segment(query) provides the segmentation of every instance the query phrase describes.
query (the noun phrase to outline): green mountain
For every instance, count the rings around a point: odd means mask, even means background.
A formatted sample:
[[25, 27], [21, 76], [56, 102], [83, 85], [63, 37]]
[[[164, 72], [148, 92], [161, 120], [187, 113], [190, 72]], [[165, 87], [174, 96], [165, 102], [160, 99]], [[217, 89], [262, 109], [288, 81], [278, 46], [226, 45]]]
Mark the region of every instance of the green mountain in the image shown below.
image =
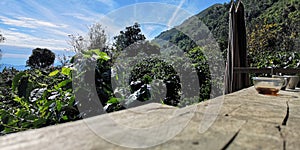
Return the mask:
[[[288, 52], [296, 52], [298, 57], [297, 49], [299, 51], [299, 43], [300, 9], [299, 0], [242, 0], [245, 7], [245, 15], [247, 38], [248, 53], [250, 62], [252, 66], [269, 67], [267, 66], [278, 67], [300, 67], [294, 61], [292, 66], [289, 62], [277, 62], [279, 64], [274, 64], [275, 62], [260, 62], [263, 61], [269, 61], [264, 59], [264, 56], [272, 54], [283, 53], [281, 57], [288, 57]], [[198, 14], [188, 19], [178, 26], [172, 29], [163, 32], [154, 39], [165, 48], [173, 44], [174, 44], [186, 52], [197, 46], [201, 45], [209, 36], [210, 32], [217, 42], [221, 51], [224, 52], [224, 57], [225, 55], [228, 44], [228, 33], [229, 27], [228, 27], [230, 3], [226, 3], [224, 4], [216, 4], [204, 10]], [[164, 44], [160, 41], [166, 41], [171, 42], [168, 44]], [[279, 56], [275, 55], [274, 59]]]

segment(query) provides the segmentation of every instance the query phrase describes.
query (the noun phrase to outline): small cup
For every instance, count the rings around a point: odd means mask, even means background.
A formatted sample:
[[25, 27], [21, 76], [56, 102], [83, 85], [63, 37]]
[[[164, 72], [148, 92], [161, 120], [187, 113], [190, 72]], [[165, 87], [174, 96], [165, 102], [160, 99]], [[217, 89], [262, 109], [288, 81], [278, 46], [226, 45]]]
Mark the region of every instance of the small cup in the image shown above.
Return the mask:
[[277, 75], [272, 75], [272, 78], [279, 78], [283, 80], [284, 81], [282, 86], [281, 89], [281, 90], [285, 90], [289, 82], [290, 78], [291, 77]]
[[290, 78], [289, 79], [287, 86], [286, 84], [286, 89], [295, 89], [299, 81], [299, 76], [295, 75], [285, 75], [284, 77]]
[[286, 81], [286, 80], [279, 78], [262, 77], [254, 77], [252, 78], [253, 80], [254, 86], [257, 91], [259, 94], [272, 95], [277, 95], [277, 94], [282, 87]]

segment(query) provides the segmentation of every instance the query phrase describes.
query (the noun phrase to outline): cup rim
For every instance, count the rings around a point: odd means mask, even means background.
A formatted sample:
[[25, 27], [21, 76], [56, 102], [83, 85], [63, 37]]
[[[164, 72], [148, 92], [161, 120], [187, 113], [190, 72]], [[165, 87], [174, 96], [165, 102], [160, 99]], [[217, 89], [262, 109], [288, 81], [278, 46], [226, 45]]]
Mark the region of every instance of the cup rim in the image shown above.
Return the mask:
[[279, 78], [265, 77], [252, 77], [253, 80], [266, 81], [281, 81], [283, 80]]
[[299, 78], [299, 76], [297, 75], [284, 75], [281, 77], [287, 77], [291, 78], [294, 77]]

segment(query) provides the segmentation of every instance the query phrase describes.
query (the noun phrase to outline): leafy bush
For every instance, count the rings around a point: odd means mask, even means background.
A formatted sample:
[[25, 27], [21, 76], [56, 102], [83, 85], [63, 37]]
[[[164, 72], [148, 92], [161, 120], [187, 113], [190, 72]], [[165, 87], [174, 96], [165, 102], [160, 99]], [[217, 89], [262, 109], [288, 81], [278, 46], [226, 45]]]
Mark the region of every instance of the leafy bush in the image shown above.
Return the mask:
[[274, 52], [266, 51], [264, 52], [254, 53], [250, 53], [250, 57], [251, 67], [264, 68], [299, 68], [300, 66], [300, 54], [299, 52], [287, 51], [278, 51]]
[[175, 106], [179, 103], [180, 97], [179, 93], [181, 90], [180, 80], [179, 77], [173, 67], [160, 59], [155, 57], [149, 57], [151, 58], [146, 58], [142, 60], [134, 66], [131, 72], [131, 76], [129, 81], [131, 90], [131, 93], [134, 93], [139, 90], [138, 94], [137, 95], [137, 100], [141, 101], [145, 101], [149, 99], [151, 97], [149, 89], [147, 88], [150, 83], [154, 80], [162, 80], [165, 85], [167, 90], [165, 98], [162, 100], [164, 104]]
[[73, 77], [74, 93], [77, 101], [78, 99], [79, 106], [78, 108], [82, 114], [83, 117], [90, 117], [104, 113], [103, 105], [104, 107], [108, 100], [115, 96], [113, 94], [110, 77], [111, 77], [111, 69], [110, 71], [111, 64], [111, 60], [109, 56], [105, 52], [101, 52], [98, 48], [94, 50], [85, 51], [74, 56], [73, 60], [74, 66]]
[[[33, 69], [19, 72], [14, 77], [11, 85], [5, 85], [12, 91], [6, 91], [1, 85], [1, 94], [6, 94], [1, 96], [0, 121], [0, 128], [1, 134], [5, 134], [30, 129], [37, 128], [49, 125], [70, 121], [80, 119], [79, 112], [76, 107], [75, 97], [72, 93], [71, 69], [66, 67], [60, 68], [41, 70]], [[7, 70], [3, 70], [2, 75], [7, 74]]]
[[200, 88], [200, 101], [206, 100], [210, 98], [211, 88], [211, 77], [208, 63], [206, 58], [203, 53], [203, 48], [197, 47], [188, 52], [189, 59], [190, 58], [191, 58], [195, 68], [196, 68], [198, 77], [198, 80]]

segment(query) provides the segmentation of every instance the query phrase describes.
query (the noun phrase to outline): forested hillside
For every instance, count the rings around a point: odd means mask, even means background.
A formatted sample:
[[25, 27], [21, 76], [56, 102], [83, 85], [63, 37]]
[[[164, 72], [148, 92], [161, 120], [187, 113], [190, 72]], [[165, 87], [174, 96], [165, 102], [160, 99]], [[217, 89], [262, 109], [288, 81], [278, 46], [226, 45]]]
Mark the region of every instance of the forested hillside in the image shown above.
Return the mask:
[[[245, 14], [249, 60], [252, 66], [263, 67], [299, 67], [298, 63], [284, 59], [292, 56], [294, 59], [299, 58], [299, 53], [294, 52], [299, 49], [299, 27], [300, 23], [299, 19], [300, 15], [300, 10], [299, 1], [295, 0], [243, 0], [245, 8]], [[206, 25], [211, 32], [218, 43], [221, 51], [226, 53], [228, 42], [228, 32], [229, 28], [228, 25], [229, 15], [228, 13], [230, 6], [229, 2], [224, 4], [217, 4], [210, 7], [193, 17], [192, 17], [179, 26], [170, 30], [164, 32], [155, 38], [169, 41], [175, 44], [185, 51], [189, 51], [191, 47], [184, 46], [192, 43], [188, 37], [177, 30], [184, 26], [196, 33], [203, 33], [203, 28], [198, 28], [201, 21]], [[276, 59], [278, 58], [287, 61], [281, 62], [273, 61], [269, 59]], [[264, 57], [267, 53], [269, 57], [267, 61]]]

